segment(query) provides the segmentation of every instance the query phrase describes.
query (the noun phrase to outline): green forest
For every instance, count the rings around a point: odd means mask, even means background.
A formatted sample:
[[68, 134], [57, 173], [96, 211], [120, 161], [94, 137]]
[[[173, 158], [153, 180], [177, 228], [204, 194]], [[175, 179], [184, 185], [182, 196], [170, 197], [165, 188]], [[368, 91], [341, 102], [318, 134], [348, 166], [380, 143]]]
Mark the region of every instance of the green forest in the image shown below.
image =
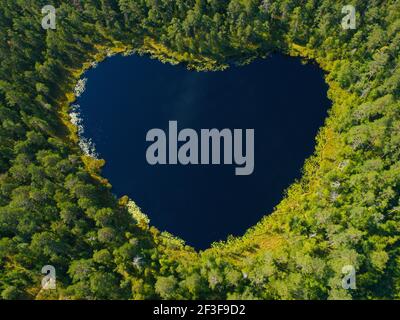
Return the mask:
[[[400, 1], [395, 0], [32, 0], [1, 0], [0, 6], [0, 299], [400, 299]], [[241, 237], [231, 237], [199, 252], [167, 232], [159, 232], [129, 197], [116, 198], [112, 193], [110, 183], [100, 175], [104, 160], [96, 160], [83, 154], [78, 144], [77, 128], [71, 123], [68, 112], [75, 99], [74, 88], [84, 71], [113, 54], [139, 54], [200, 71], [224, 70], [232, 64], [246, 64], [257, 58], [267, 58], [273, 51], [298, 57], [306, 63], [316, 63], [325, 71], [332, 105], [324, 125], [318, 133], [315, 152], [304, 164], [301, 178], [288, 189], [277, 207]], [[43, 290], [41, 268], [51, 264], [57, 269], [57, 290]], [[355, 291], [342, 288], [342, 268], [347, 265], [355, 266], [357, 283]], [[342, 29], [342, 7], [351, 3], [356, 9], [356, 29]], [[56, 8], [56, 29], [42, 29], [42, 9], [48, 3]]]

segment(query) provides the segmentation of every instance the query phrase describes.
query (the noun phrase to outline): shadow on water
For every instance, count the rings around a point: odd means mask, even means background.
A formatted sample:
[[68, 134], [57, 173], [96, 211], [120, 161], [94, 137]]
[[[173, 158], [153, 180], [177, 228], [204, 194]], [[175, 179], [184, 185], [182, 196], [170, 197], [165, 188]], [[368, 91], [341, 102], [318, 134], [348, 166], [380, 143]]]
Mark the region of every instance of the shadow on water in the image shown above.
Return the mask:
[[[150, 218], [152, 224], [161, 230], [166, 230], [183, 239], [198, 249], [207, 248], [213, 241], [224, 240], [229, 234], [241, 235], [250, 227], [257, 223], [265, 214], [269, 214], [282, 198], [284, 190], [299, 177], [305, 159], [311, 155], [315, 146], [315, 137], [326, 116], [330, 103], [326, 96], [327, 86], [323, 79], [323, 72], [314, 65], [302, 65], [300, 60], [279, 55], [274, 55], [265, 60], [258, 60], [244, 67], [234, 67], [222, 72], [193, 72], [180, 67], [163, 64], [156, 60], [137, 56], [125, 57], [117, 56], [109, 59], [87, 73], [88, 82], [86, 91], [79, 100], [84, 121], [85, 137], [93, 139], [97, 151], [107, 162], [102, 173], [113, 186], [113, 191], [117, 196], [127, 195], [135, 201]], [[222, 128], [255, 129], [255, 169], [251, 176], [235, 176], [235, 165], [149, 165], [146, 160], [146, 150], [151, 143], [146, 141], [146, 133], [153, 128], [162, 128], [167, 132], [169, 120], [178, 120], [178, 129], [193, 128], [198, 132], [202, 129]]]

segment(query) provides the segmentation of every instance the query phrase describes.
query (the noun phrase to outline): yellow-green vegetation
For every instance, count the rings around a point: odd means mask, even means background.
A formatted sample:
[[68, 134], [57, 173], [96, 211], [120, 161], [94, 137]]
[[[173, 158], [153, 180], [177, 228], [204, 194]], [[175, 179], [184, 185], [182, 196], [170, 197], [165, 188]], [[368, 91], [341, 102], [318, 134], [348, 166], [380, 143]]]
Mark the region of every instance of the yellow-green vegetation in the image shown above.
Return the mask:
[[[3, 0], [0, 6], [0, 32], [3, 36], [0, 49], [0, 294], [3, 299], [360, 299], [400, 299], [400, 220], [400, 67], [400, 2], [396, 0], [375, 1], [353, 0], [357, 13], [357, 27], [353, 31], [341, 28], [342, 7], [349, 3], [339, 0], [156, 0], [81, 0], [77, 6], [68, 1], [52, 1], [57, 8], [57, 29], [44, 31], [40, 24], [42, 1]], [[126, 197], [117, 200], [110, 192], [111, 185], [100, 176], [103, 162], [84, 155], [79, 149], [77, 131], [68, 119], [68, 108], [74, 100], [74, 86], [85, 69], [115, 53], [146, 54], [167, 63], [182, 63], [194, 70], [221, 70], [232, 64], [246, 64], [257, 58], [264, 58], [274, 51], [300, 57], [306, 62], [316, 62], [325, 72], [333, 105], [325, 124], [318, 134], [316, 152], [305, 162], [302, 178], [290, 187], [278, 206], [242, 237], [231, 237], [200, 253], [170, 234], [159, 232], [135, 204]], [[50, 264], [57, 268], [57, 291], [41, 290], [41, 267]], [[344, 290], [341, 285], [342, 267], [353, 265], [357, 271], [357, 290]]]

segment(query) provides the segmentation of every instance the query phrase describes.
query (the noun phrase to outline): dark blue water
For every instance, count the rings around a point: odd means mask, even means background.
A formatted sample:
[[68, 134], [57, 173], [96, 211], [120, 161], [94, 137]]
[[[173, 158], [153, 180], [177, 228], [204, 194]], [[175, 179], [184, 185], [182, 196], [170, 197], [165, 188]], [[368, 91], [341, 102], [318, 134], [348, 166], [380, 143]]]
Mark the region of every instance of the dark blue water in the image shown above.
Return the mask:
[[[197, 248], [204, 249], [214, 241], [225, 240], [228, 234], [241, 235], [265, 215], [270, 213], [282, 198], [284, 190], [299, 177], [305, 159], [312, 154], [315, 144], [315, 137], [326, 116], [330, 103], [326, 96], [327, 88], [321, 71], [314, 65], [302, 65], [299, 60], [278, 55], [263, 59], [244, 67], [233, 67], [223, 72], [199, 73], [187, 70], [181, 66], [166, 65], [146, 57], [112, 57], [87, 73], [88, 82], [86, 91], [79, 100], [84, 118], [85, 136], [95, 141], [97, 152], [107, 161], [102, 174], [113, 184], [113, 191], [117, 196], [127, 195], [133, 199], [150, 218], [152, 224], [161, 230], [166, 230], [180, 237]], [[179, 129], [187, 128], [199, 129], [224, 128], [255, 129], [255, 170], [251, 176], [235, 176], [233, 165], [161, 165], [151, 166], [146, 161], [146, 149], [152, 143], [146, 142], [146, 133], [153, 128], [167, 129], [169, 120], [177, 120]]]

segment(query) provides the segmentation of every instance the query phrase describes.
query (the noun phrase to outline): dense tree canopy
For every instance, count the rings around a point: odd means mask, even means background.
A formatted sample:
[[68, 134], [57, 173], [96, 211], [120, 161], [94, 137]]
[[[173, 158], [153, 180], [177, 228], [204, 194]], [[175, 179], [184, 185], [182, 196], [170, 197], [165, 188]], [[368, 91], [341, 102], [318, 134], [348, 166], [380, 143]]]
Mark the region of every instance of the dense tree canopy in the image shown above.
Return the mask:
[[[112, 0], [50, 1], [57, 9], [57, 26], [55, 30], [43, 30], [41, 9], [48, 0], [2, 0], [0, 6], [0, 292], [2, 299], [150, 299], [154, 298], [173, 299], [341, 299], [400, 298], [400, 160], [400, 2], [396, 0], [352, 0], [357, 12], [357, 29], [342, 30], [342, 8], [349, 1], [335, 0], [140, 0]], [[240, 238], [230, 238], [203, 252], [196, 252], [181, 240], [155, 229], [134, 203], [125, 197], [117, 199], [111, 194], [109, 183], [101, 177], [101, 167], [105, 162], [86, 156], [78, 146], [77, 128], [70, 121], [68, 111], [74, 99], [74, 87], [84, 69], [114, 53], [147, 54], [169, 63], [184, 63], [189, 68], [199, 70], [222, 70], [233, 64], [243, 64], [268, 55], [272, 50], [317, 62], [325, 71], [333, 106], [325, 125], [318, 134], [315, 154], [305, 162], [303, 178], [288, 189], [284, 198], [275, 211]], [[57, 290], [41, 290], [41, 270], [44, 265], [54, 265], [57, 271]], [[353, 264], [357, 273], [357, 290], [342, 289], [342, 267]]]

